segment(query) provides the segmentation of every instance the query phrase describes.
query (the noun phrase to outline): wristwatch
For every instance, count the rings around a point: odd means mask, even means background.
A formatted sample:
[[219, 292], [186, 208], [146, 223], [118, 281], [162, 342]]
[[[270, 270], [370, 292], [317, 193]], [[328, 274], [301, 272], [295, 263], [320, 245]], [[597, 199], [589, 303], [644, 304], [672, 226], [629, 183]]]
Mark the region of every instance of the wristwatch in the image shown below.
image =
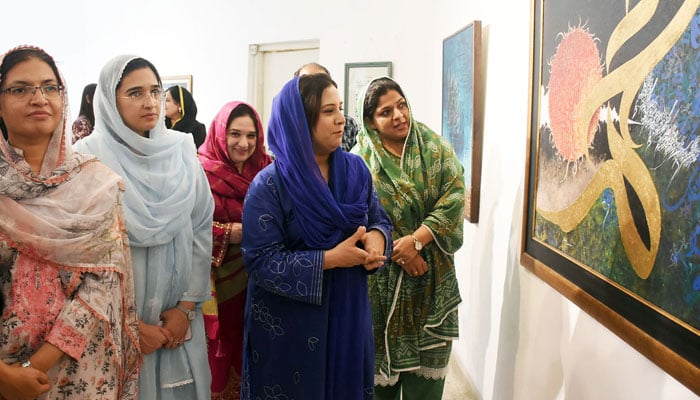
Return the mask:
[[414, 247], [416, 251], [420, 251], [423, 249], [423, 245], [421, 241], [414, 235], [410, 235], [413, 239], [414, 243]]
[[178, 303], [177, 307], [175, 308], [182, 312], [186, 315], [188, 320], [191, 321], [195, 319], [196, 313], [194, 310], [189, 309], [183, 305]]

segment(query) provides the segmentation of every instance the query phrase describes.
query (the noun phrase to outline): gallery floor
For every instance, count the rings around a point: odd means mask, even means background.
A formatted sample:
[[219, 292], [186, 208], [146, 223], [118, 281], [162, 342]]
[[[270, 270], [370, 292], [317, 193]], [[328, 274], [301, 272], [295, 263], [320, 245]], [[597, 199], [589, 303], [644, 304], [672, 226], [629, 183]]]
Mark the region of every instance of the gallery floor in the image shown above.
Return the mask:
[[479, 400], [479, 396], [471, 387], [469, 378], [465, 377], [452, 357], [448, 368], [449, 368], [445, 383], [445, 387], [442, 400]]

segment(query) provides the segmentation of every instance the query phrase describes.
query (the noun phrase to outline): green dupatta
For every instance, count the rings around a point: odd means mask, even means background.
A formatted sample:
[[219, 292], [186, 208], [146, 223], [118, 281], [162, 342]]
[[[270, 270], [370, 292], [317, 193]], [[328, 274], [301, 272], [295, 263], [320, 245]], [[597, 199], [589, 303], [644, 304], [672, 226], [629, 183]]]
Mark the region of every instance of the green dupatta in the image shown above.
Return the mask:
[[465, 198], [463, 169], [451, 145], [425, 125], [414, 120], [411, 112], [410, 130], [404, 146], [403, 156], [399, 158], [386, 150], [379, 139], [378, 132], [365, 123], [362, 104], [367, 88], [366, 86], [358, 100], [359, 120], [362, 124], [353, 152], [363, 157], [373, 177], [374, 184], [382, 205], [394, 224], [394, 239], [413, 233], [420, 225], [428, 226], [435, 239], [420, 252], [429, 267], [428, 272], [419, 278], [406, 275], [398, 264], [391, 262], [376, 274], [370, 275], [369, 288], [373, 311], [376, 355], [375, 370], [377, 383], [393, 384], [401, 371], [413, 371], [422, 376], [433, 378], [444, 378], [452, 341], [458, 338], [458, 323], [457, 308], [461, 300], [457, 283], [453, 254], [461, 247], [463, 240], [463, 218]]

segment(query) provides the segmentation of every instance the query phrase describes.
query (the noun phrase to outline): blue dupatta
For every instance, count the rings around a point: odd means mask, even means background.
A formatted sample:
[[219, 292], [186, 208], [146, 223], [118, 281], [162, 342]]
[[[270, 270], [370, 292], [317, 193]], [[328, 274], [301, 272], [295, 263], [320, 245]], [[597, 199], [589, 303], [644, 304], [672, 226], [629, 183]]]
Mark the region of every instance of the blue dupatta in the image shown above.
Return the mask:
[[[275, 156], [275, 162], [282, 184], [291, 195], [295, 215], [300, 219], [305, 243], [312, 249], [327, 248], [330, 243], [335, 244], [352, 234], [357, 227], [364, 225], [368, 211], [366, 194], [368, 183], [348, 185], [350, 177], [356, 177], [363, 173], [358, 169], [366, 167], [360, 163], [349, 161], [354, 156], [344, 151], [339, 147], [331, 154], [329, 186], [324, 180], [314, 155], [311, 139], [311, 131], [306, 119], [304, 108], [298, 86], [299, 77], [296, 77], [287, 83], [273, 100], [272, 110], [268, 130], [268, 139], [270, 147]], [[356, 179], [351, 180], [356, 183]]]

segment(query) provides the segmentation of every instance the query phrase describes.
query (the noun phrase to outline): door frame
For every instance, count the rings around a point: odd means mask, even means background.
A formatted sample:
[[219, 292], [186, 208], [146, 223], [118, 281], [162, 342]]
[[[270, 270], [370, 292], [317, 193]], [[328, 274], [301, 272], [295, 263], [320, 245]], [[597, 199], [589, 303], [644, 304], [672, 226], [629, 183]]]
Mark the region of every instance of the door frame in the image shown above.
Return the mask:
[[248, 74], [248, 98], [251, 104], [258, 110], [263, 110], [263, 102], [264, 78], [263, 74], [264, 68], [264, 57], [265, 53], [320, 49], [320, 44], [318, 39], [307, 40], [256, 44], [249, 44]]

